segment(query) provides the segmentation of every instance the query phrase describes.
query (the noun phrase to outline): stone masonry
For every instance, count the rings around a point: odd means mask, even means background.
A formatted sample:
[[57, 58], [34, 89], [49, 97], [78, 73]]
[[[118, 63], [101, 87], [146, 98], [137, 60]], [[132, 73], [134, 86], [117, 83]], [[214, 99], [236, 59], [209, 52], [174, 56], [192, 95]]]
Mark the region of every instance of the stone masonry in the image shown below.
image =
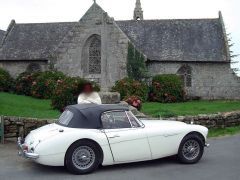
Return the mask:
[[[191, 123], [205, 126], [209, 128], [222, 128], [234, 126], [239, 126], [240, 124], [240, 110], [235, 112], [221, 113], [208, 115], [188, 116], [182, 116], [166, 119], [168, 120], [179, 121], [191, 124]], [[4, 119], [5, 127], [5, 138], [10, 138], [22, 136], [25, 137], [30, 131], [48, 124], [54, 123], [56, 120], [47, 120], [29, 118], [13, 117], [0, 117]], [[143, 119], [158, 120], [160, 119], [146, 118], [146, 117]]]
[[163, 19], [147, 20], [143, 18], [143, 8], [140, 0], [136, 0], [136, 6], [134, 10], [134, 18], [131, 20], [120, 20], [116, 21], [105, 12], [95, 1], [82, 18], [76, 22], [31, 23], [19, 24], [12, 20], [6, 31], [0, 31], [0, 68], [4, 68], [14, 77], [27, 70], [31, 69], [32, 65], [42, 71], [55, 69], [73, 77], [82, 77], [99, 83], [103, 92], [110, 91], [115, 82], [127, 76], [127, 66], [128, 46], [129, 42], [133, 44], [137, 50], [144, 55], [149, 72], [153, 76], [159, 74], [179, 74], [183, 79], [187, 94], [191, 98], [214, 99], [240, 99], [240, 78], [231, 70], [231, 57], [223, 18], [220, 11], [218, 18], [194, 19]]
[[[186, 87], [187, 92], [188, 96], [195, 97], [199, 97], [203, 99], [240, 99], [240, 78], [234, 73], [230, 67], [230, 64], [218, 63], [220, 64], [212, 63], [196, 63], [190, 62], [192, 63], [185, 63], [191, 67], [192, 73], [191, 77], [192, 79], [192, 87]], [[148, 66], [149, 71], [153, 73], [153, 75], [160, 74], [177, 74], [178, 69], [184, 64], [177, 62], [160, 62], [158, 63], [149, 63]]]

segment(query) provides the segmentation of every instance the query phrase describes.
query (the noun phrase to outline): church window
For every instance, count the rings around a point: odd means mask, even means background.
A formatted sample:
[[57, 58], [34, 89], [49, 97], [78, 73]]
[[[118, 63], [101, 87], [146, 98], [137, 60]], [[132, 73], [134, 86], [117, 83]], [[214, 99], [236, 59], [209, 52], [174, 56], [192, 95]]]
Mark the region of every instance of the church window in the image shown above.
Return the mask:
[[96, 36], [94, 36], [91, 41], [89, 47], [89, 74], [101, 74], [101, 41], [100, 37]]
[[30, 63], [27, 67], [26, 71], [29, 72], [40, 72], [41, 70], [41, 68], [39, 64], [37, 63]]
[[180, 76], [182, 79], [185, 87], [192, 87], [192, 71], [191, 67], [187, 65], [183, 65], [178, 71], [177, 74], [180, 75]]

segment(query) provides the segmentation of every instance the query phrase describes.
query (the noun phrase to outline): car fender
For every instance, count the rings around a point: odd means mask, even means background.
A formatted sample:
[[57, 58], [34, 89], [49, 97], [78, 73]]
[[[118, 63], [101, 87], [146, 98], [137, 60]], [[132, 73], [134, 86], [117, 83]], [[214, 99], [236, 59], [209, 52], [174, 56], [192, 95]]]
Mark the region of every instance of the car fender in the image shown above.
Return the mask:
[[95, 141], [102, 148], [103, 154], [103, 165], [109, 165], [113, 164], [113, 159], [111, 151], [108, 142], [107, 138], [104, 133], [100, 130], [90, 129], [82, 129], [64, 128], [62, 133], [59, 133], [59, 135], [53, 137], [45, 140], [39, 143], [35, 148], [35, 153], [39, 154], [39, 158], [36, 161], [41, 164], [43, 164], [55, 166], [62, 166], [64, 165], [64, 161], [65, 155], [69, 147], [75, 142], [82, 139], [89, 139]]

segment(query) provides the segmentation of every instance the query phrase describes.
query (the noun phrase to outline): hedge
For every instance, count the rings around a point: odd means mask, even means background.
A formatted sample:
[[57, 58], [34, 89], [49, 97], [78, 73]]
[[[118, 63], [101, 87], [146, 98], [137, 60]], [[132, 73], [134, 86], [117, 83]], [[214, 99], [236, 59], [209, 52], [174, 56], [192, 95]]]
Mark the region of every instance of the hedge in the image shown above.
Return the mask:
[[31, 95], [36, 98], [45, 99], [49, 99], [52, 97], [53, 93], [55, 90], [57, 83], [58, 80], [61, 80], [65, 78], [65, 76], [62, 72], [54, 71], [47, 71], [39, 73], [35, 80], [34, 82], [33, 80], [31, 91]]
[[33, 83], [36, 79], [40, 73], [39, 72], [37, 73], [24, 72], [24, 73], [19, 74], [15, 81], [15, 93], [18, 94], [22, 95], [31, 96], [31, 90]]
[[149, 100], [163, 103], [168, 103], [181, 102], [185, 100], [185, 93], [183, 84], [182, 80], [178, 75], [172, 74], [167, 74], [163, 75], [158, 75], [153, 77], [152, 83], [151, 92], [149, 95]]
[[148, 91], [149, 89], [146, 83], [134, 80], [130, 78], [124, 78], [124, 79], [117, 81], [116, 82], [114, 86], [112, 87], [112, 91], [120, 93], [121, 97], [122, 100], [128, 97], [132, 96], [136, 96], [140, 98], [141, 98], [142, 101], [146, 101], [148, 96]]
[[1, 68], [0, 69], [0, 91], [2, 91], [6, 92], [11, 91], [13, 87], [13, 83], [14, 81], [12, 77], [10, 76], [9, 72]]
[[[82, 92], [83, 88], [83, 86], [87, 83], [89, 83], [90, 82], [86, 80], [81, 78], [76, 78], [66, 77], [66, 78], [62, 80], [58, 80], [56, 86], [55, 91], [54, 91], [51, 99], [52, 103], [52, 107], [61, 111], [65, 110], [64, 109], [67, 105], [76, 104], [77, 102], [78, 95]], [[95, 83], [92, 82], [93, 88], [96, 91], [100, 91], [100, 87]]]

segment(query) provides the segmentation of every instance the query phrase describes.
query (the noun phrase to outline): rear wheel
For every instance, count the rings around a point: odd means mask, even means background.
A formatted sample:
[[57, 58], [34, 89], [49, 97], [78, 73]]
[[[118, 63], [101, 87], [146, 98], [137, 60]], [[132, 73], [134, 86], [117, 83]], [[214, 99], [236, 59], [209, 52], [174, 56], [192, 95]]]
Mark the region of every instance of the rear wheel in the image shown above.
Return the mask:
[[187, 135], [182, 141], [179, 148], [178, 153], [178, 158], [181, 163], [189, 164], [193, 164], [198, 162], [202, 157], [204, 150], [204, 143], [203, 141], [198, 135], [194, 134], [189, 134], [191, 135]]
[[100, 163], [101, 159], [101, 152], [98, 146], [94, 143], [90, 141], [84, 140], [76, 142], [72, 145], [71, 145], [66, 154], [65, 161], [65, 165], [70, 172], [74, 174], [85, 174], [90, 173], [97, 169]]

